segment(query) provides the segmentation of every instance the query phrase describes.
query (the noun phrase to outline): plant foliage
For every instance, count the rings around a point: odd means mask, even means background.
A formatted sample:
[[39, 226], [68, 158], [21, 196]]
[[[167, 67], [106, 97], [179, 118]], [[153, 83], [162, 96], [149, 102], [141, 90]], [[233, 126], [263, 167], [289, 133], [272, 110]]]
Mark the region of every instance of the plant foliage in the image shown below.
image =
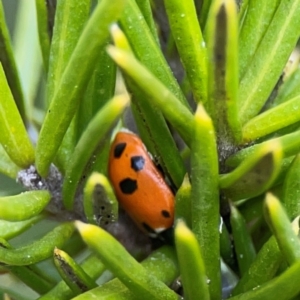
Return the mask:
[[[297, 45], [300, 33], [300, 0], [184, 0], [114, 0], [52, 1], [36, 0], [19, 2], [12, 43], [5, 16], [10, 19], [5, 9], [9, 1], [0, 2], [0, 257], [0, 296], [4, 299], [177, 299], [274, 299], [293, 299], [300, 294], [297, 278], [300, 274], [300, 243], [299, 238], [300, 192], [300, 125], [299, 52]], [[110, 142], [120, 126], [136, 130], [148, 149], [154, 156], [175, 191], [175, 220], [172, 245], [166, 245], [159, 240], [153, 241], [138, 230], [119, 207], [106, 175]]]

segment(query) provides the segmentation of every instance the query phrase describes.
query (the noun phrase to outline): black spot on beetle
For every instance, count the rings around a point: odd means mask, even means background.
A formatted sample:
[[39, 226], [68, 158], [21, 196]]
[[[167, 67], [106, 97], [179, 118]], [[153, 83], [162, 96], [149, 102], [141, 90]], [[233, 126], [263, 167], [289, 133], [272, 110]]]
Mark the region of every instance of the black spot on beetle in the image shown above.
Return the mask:
[[165, 210], [162, 210], [161, 212], [162, 216], [166, 218], [170, 218], [171, 216], [169, 212]]
[[143, 169], [145, 164], [145, 160], [143, 156], [132, 156], [131, 159], [131, 168], [136, 171], [139, 171]]
[[122, 192], [122, 193], [126, 194], [130, 194], [134, 193], [137, 189], [137, 181], [133, 179], [129, 178], [127, 178], [123, 180], [119, 183], [120, 188]]
[[122, 154], [126, 147], [126, 143], [120, 143], [116, 145], [114, 149], [114, 157], [116, 158], [120, 158]]

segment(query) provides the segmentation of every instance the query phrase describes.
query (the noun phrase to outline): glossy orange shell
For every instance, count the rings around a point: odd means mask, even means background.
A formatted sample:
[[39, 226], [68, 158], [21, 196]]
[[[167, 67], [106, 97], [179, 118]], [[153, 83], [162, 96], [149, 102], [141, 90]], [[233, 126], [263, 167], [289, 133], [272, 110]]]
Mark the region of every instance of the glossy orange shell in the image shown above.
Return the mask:
[[116, 136], [111, 146], [109, 158], [108, 173], [117, 197], [120, 204], [141, 229], [149, 233], [158, 233], [172, 226], [174, 219], [174, 196], [172, 192], [161, 174], [152, 161], [142, 141], [134, 134], [130, 132], [125, 132], [121, 131]]

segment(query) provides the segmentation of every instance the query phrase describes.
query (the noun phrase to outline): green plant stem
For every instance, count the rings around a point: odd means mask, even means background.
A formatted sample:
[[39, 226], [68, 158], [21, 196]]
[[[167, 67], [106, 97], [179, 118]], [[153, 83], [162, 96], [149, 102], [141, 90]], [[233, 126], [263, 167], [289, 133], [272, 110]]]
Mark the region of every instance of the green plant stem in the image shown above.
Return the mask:
[[256, 255], [256, 252], [250, 235], [247, 229], [246, 223], [242, 216], [235, 207], [231, 204], [230, 224], [231, 223], [233, 239], [234, 239], [235, 250], [239, 267], [240, 273], [242, 275], [246, 273], [254, 260]]
[[[41, 294], [46, 292], [51, 289], [52, 285], [52, 283], [47, 281], [39, 274], [35, 272], [36, 270], [35, 266], [26, 267], [22, 266], [11, 266], [5, 267], [4, 265], [3, 269], [9, 272], [10, 272], [16, 276], [24, 283], [32, 289], [37, 292]], [[4, 239], [0, 238], [0, 247], [6, 248], [8, 249], [12, 249], [11, 245], [6, 241]]]
[[273, 17], [278, 5], [280, 1], [278, 0], [268, 0], [264, 1], [256, 0], [250, 1], [243, 1], [242, 5], [243, 9], [239, 14], [244, 14], [245, 2], [249, 2], [246, 15], [241, 27], [239, 37], [239, 78], [241, 79], [247, 70], [249, 64], [253, 58], [261, 40], [262, 40], [267, 29]]
[[67, 209], [72, 209], [74, 201], [74, 197], [78, 188], [85, 182], [92, 169], [93, 161], [94, 163], [97, 156], [103, 149], [108, 136], [116, 122], [123, 112], [129, 102], [128, 96], [123, 95], [116, 96], [104, 106], [95, 116], [91, 121], [76, 146], [66, 173], [62, 191], [64, 204]]
[[167, 88], [148, 70], [144, 66], [138, 62], [134, 56], [126, 51], [110, 46], [107, 50], [109, 54], [113, 59], [138, 85], [149, 97], [149, 99], [143, 99], [144, 101], [152, 99], [154, 105], [158, 107], [161, 110], [165, 117], [174, 127], [179, 133], [185, 142], [190, 146], [193, 132], [192, 114]]
[[197, 240], [195, 236], [186, 226], [183, 221], [179, 220], [175, 228], [175, 239], [176, 249], [178, 257], [184, 291], [185, 299], [191, 300], [195, 300], [199, 299], [206, 300], [210, 299], [208, 286], [207, 283], [207, 278], [205, 272], [204, 261], [203, 261], [199, 245]]
[[240, 1], [239, 2], [239, 23], [242, 25], [243, 24], [245, 15], [248, 8], [248, 6], [249, 0], [242, 0]]
[[198, 14], [198, 18], [199, 18], [200, 25], [203, 31], [205, 29], [208, 16], [210, 7], [213, 1], [211, 0], [202, 0], [201, 3], [201, 7], [200, 14]]
[[25, 246], [19, 248], [11, 249], [13, 250], [0, 248], [0, 262], [9, 265], [14, 265], [18, 266], [34, 264], [47, 258], [51, 257], [53, 250], [55, 246], [61, 247], [65, 242], [72, 234], [74, 230], [74, 226], [73, 223], [63, 223], [55, 228], [39, 240]]
[[1, 47], [0, 56], [0, 60], [6, 75], [9, 86], [15, 102], [19, 112], [25, 125], [27, 123], [25, 108], [23, 91], [22, 90], [20, 80], [18, 73], [11, 43], [8, 30], [6, 25], [3, 7], [2, 2], [0, 4], [0, 49]]
[[194, 1], [190, 0], [183, 1], [179, 0], [166, 0], [164, 2], [170, 25], [172, 31], [172, 35], [174, 39], [187, 75], [194, 96], [194, 100], [198, 103], [202, 102], [203, 103], [207, 101], [207, 51], [200, 27], [198, 21]]
[[2, 145], [0, 143], [0, 172], [5, 175], [11, 178], [15, 179], [17, 175], [17, 173], [22, 169], [19, 167], [13, 162], [5, 151]]
[[6, 269], [8, 270], [20, 280], [29, 287], [35, 291], [40, 294], [43, 294], [47, 292], [52, 288], [53, 284], [48, 282], [48, 281], [41, 277], [40, 275], [33, 272], [30, 267], [15, 266], [11, 266]]
[[300, 215], [300, 183], [300, 155], [298, 154], [294, 159], [290, 166], [290, 167], [285, 177], [284, 183], [283, 186], [283, 194], [282, 196], [284, 205], [287, 213], [290, 218], [294, 218], [299, 215]]
[[244, 161], [246, 157], [250, 155], [254, 152], [259, 148], [265, 145], [271, 149], [274, 144], [272, 143], [278, 143], [281, 145], [282, 149], [282, 154], [283, 158], [286, 158], [293, 155], [297, 154], [300, 150], [300, 130], [299, 130], [292, 133], [284, 135], [284, 136], [272, 139], [269, 140], [262, 143], [259, 143], [244, 149], [238, 152], [227, 159], [226, 164], [229, 166], [234, 167], [238, 165], [243, 161]]
[[294, 123], [299, 122], [300, 118], [300, 95], [283, 103], [273, 108], [268, 110], [261, 114], [253, 118], [243, 126], [243, 142], [246, 143], [257, 139], [270, 133], [276, 132], [276, 131]]
[[119, 206], [113, 190], [107, 178], [103, 175], [97, 172], [93, 172], [87, 181], [84, 190], [84, 198], [83, 202], [84, 210], [86, 216], [89, 223], [92, 224], [98, 225], [102, 227], [107, 224], [118, 220], [118, 212]]
[[148, 27], [146, 21], [140, 17], [141, 13], [137, 5], [135, 0], [127, 0], [125, 8], [120, 19], [120, 23], [125, 33], [136, 56], [141, 62], [144, 65], [176, 96], [181, 103], [189, 109], [188, 103], [181, 90], [179, 85], [173, 75], [170, 68], [165, 59], [156, 41]]
[[300, 93], [299, 83], [300, 75], [300, 69], [298, 68], [288, 77], [284, 83], [280, 88], [276, 97], [271, 105], [271, 107], [275, 107], [295, 97], [297, 97]]
[[[43, 295], [38, 299], [41, 300], [54, 300], [52, 299], [68, 300], [74, 297], [75, 296], [74, 292], [70, 289], [66, 282], [62, 280], [52, 289], [47, 293]], [[92, 254], [86, 258], [82, 263], [81, 266], [85, 273], [86, 272], [92, 279], [96, 280], [105, 270], [105, 267], [101, 261], [93, 254]]]
[[206, 36], [208, 43], [208, 101], [205, 105], [214, 123], [217, 134], [219, 147], [226, 150], [230, 145], [239, 143], [241, 139], [241, 127], [238, 118], [238, 55], [238, 22], [236, 5], [234, 0], [227, 1], [219, 0], [214, 2], [211, 8], [207, 24]]
[[[157, 299], [176, 299], [178, 298], [175, 292], [168, 288], [165, 284], [150, 273], [147, 272], [113, 237], [105, 231], [94, 225], [88, 225], [78, 221], [76, 221], [76, 225], [83, 239], [99, 256], [104, 263], [122, 282], [124, 284], [135, 294], [139, 296], [139, 298], [152, 300]], [[105, 244], [104, 248], [99, 241], [101, 241]]]
[[0, 220], [0, 227], [1, 237], [8, 240], [19, 235], [26, 230], [45, 217], [45, 215], [40, 214], [38, 215], [33, 217], [33, 218], [22, 221], [16, 222], [12, 222], [8, 221]]
[[51, 196], [48, 191], [27, 191], [29, 192], [22, 193], [18, 195], [12, 196], [0, 197], [0, 219], [8, 221], [20, 221], [28, 219], [39, 214], [43, 210], [50, 200]]
[[269, 281], [266, 283], [256, 288], [237, 296], [229, 298], [231, 300], [239, 300], [268, 299], [272, 299], [275, 294], [277, 299], [286, 300], [292, 299], [299, 293], [300, 289], [299, 283], [295, 280], [300, 274], [300, 262], [298, 261], [289, 268], [282, 274], [274, 279]]
[[20, 167], [25, 168], [34, 162], [34, 150], [32, 145], [27, 134], [26, 129], [20, 115], [9, 86], [3, 69], [0, 63], [0, 88], [1, 92], [0, 111], [0, 142], [8, 155], [15, 164]]
[[234, 289], [232, 293], [233, 296], [240, 294], [244, 292], [249, 291], [258, 287], [272, 279], [275, 276], [279, 266], [282, 261], [282, 255], [279, 248], [274, 236], [272, 236], [263, 246], [257, 255], [255, 259], [248, 269], [241, 278], [237, 285]]
[[110, 24], [118, 18], [122, 11], [126, 0], [117, 0], [112, 3], [110, 0], [104, 0], [99, 3], [95, 9], [91, 17], [87, 23], [80, 37], [61, 78], [60, 83], [55, 90], [51, 104], [48, 110], [38, 139], [36, 151], [36, 165], [39, 175], [46, 176], [50, 165], [54, 158], [70, 123], [82, 98], [82, 95], [90, 78], [99, 50], [107, 40], [109, 33], [107, 29]]
[[[128, 76], [124, 75], [125, 80], [129, 90], [133, 94], [131, 107], [139, 133], [147, 148], [153, 155], [158, 157], [158, 161], [165, 173], [172, 181], [176, 187], [179, 187], [186, 171], [184, 164], [181, 158], [174, 140], [170, 132], [169, 126], [163, 116], [162, 112], [158, 110], [155, 106], [153, 106], [151, 97], [141, 90], [134, 81], [129, 78]], [[127, 39], [117, 26], [114, 26], [111, 30], [114, 41], [117, 46], [132, 53], [131, 48]]]
[[29, 121], [31, 121], [34, 104], [34, 101], [38, 92], [39, 84], [43, 75], [42, 68], [42, 59], [38, 37], [38, 33], [35, 8], [35, 1], [20, 1], [18, 4], [18, 8], [16, 14], [16, 20], [13, 37], [14, 53], [15, 60], [24, 98], [25, 112]]
[[48, 18], [46, 2], [43, 0], [35, 0], [38, 28], [39, 39], [43, 60], [44, 68], [47, 74], [48, 70], [49, 59], [50, 47], [50, 39], [48, 27]]
[[281, 169], [282, 163], [282, 150], [281, 146], [276, 140], [267, 144], [263, 144], [254, 152], [247, 156], [244, 160], [236, 169], [229, 173], [220, 176], [220, 187], [225, 195], [233, 201], [239, 200], [240, 199], [251, 198], [260, 194], [267, 190], [275, 181]]
[[[55, 24], [51, 44], [50, 61], [48, 78], [47, 83], [47, 96], [46, 94], [47, 108], [49, 106], [61, 81], [64, 72], [67, 66], [89, 16], [91, 0], [76, 1], [68, 0], [57, 2], [55, 18]], [[76, 132], [75, 119], [74, 117], [68, 129], [58, 150], [55, 160], [56, 165], [57, 165], [62, 173], [65, 173], [66, 166], [68, 165], [70, 156], [72, 155], [76, 142]]]
[[85, 129], [87, 128], [88, 124], [98, 111], [114, 96], [116, 79], [116, 66], [112, 60], [108, 55], [106, 51], [106, 47], [109, 42], [109, 38], [104, 45], [99, 51], [96, 65], [91, 78], [86, 89], [83, 100], [81, 101], [77, 112], [76, 119], [76, 138], [77, 143]]
[[191, 208], [191, 186], [188, 174], [186, 174], [182, 183], [182, 184], [178, 190], [175, 197], [175, 220], [181, 219], [185, 221], [187, 225], [191, 228], [192, 224], [192, 220], [191, 213], [192, 215]]
[[176, 187], [179, 187], [186, 171], [184, 164], [168, 125], [161, 112], [157, 108], [152, 105], [153, 100], [147, 95], [129, 78], [125, 74], [126, 81], [129, 88], [133, 94], [131, 107], [139, 132], [141, 137], [147, 148], [151, 153], [153, 155], [158, 158], [158, 162], [161, 166], [166, 174], [172, 181]]
[[143, 15], [151, 33], [152, 33], [153, 37], [156, 41], [159, 46], [159, 39], [155, 22], [154, 21], [152, 14], [151, 5], [151, 0], [136, 0], [136, 2], [140, 10], [143, 14]]
[[75, 262], [67, 253], [55, 247], [54, 252], [54, 262], [57, 269], [61, 276], [73, 292], [77, 295], [96, 287], [97, 285], [93, 279], [82, 269], [80, 265]]
[[289, 56], [296, 44], [300, 34], [300, 21], [299, 17], [300, 11], [300, 0], [292, 1], [286, 0], [282, 0], [279, 5], [265, 34], [259, 45], [251, 63], [242, 79], [240, 83], [239, 96], [240, 109], [239, 110], [240, 123], [244, 124], [259, 113], [275, 85]]
[[265, 201], [265, 215], [270, 226], [272, 230], [285, 259], [291, 265], [299, 260], [300, 256], [300, 242], [298, 238], [299, 228], [299, 223], [293, 224], [296, 228], [296, 232], [291, 225], [290, 221], [278, 199], [270, 193], [267, 193]]
[[233, 249], [232, 244], [232, 240], [231, 235], [230, 235], [222, 217], [220, 228], [221, 226], [220, 239], [220, 254], [224, 263], [225, 263], [230, 267], [234, 266], [235, 263]]
[[193, 231], [196, 236], [202, 251], [206, 272], [209, 281], [210, 299], [220, 299], [220, 289], [221, 285], [220, 280], [220, 263], [219, 224], [220, 221], [219, 210], [218, 175], [218, 162], [215, 136], [212, 121], [207, 114], [202, 106], [198, 105], [194, 120], [194, 138], [191, 149], [191, 165], [193, 166], [191, 170], [192, 186], [191, 192], [192, 210], [192, 227]]
[[[82, 32], [85, 24], [87, 21], [90, 9], [90, 0], [76, 1], [67, 0], [63, 1], [59, 1], [57, 4], [55, 18], [55, 26], [51, 43], [49, 73], [47, 83], [47, 99], [48, 107], [52, 100], [56, 91], [60, 84], [61, 79]], [[72, 27], [72, 31], [70, 31], [70, 27]]]
[[[168, 246], [164, 246], [151, 253], [148, 258], [141, 262], [141, 266], [150, 274], [154, 275], [159, 280], [163, 282], [167, 285], [170, 285], [179, 274], [179, 269], [177, 263], [177, 259], [176, 254], [173, 247]], [[104, 300], [115, 299], [130, 300], [137, 299], [136, 295], [129, 291], [123, 283], [117, 278], [116, 278], [98, 287], [77, 297], [73, 300], [85, 300], [93, 298]]]

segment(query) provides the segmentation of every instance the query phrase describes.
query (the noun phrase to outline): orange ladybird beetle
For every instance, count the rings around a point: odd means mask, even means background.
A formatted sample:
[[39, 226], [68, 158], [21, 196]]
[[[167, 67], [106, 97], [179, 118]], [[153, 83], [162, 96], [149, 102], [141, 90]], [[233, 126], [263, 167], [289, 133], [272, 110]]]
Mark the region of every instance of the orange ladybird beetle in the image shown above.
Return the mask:
[[174, 195], [170, 188], [166, 183], [163, 176], [156, 167], [141, 140], [134, 133], [127, 131], [120, 131], [116, 136], [111, 146], [109, 158], [108, 173], [111, 182], [115, 191], [118, 200], [120, 204], [142, 231], [146, 232], [149, 236], [153, 237], [171, 227], [172, 227], [174, 219]]

